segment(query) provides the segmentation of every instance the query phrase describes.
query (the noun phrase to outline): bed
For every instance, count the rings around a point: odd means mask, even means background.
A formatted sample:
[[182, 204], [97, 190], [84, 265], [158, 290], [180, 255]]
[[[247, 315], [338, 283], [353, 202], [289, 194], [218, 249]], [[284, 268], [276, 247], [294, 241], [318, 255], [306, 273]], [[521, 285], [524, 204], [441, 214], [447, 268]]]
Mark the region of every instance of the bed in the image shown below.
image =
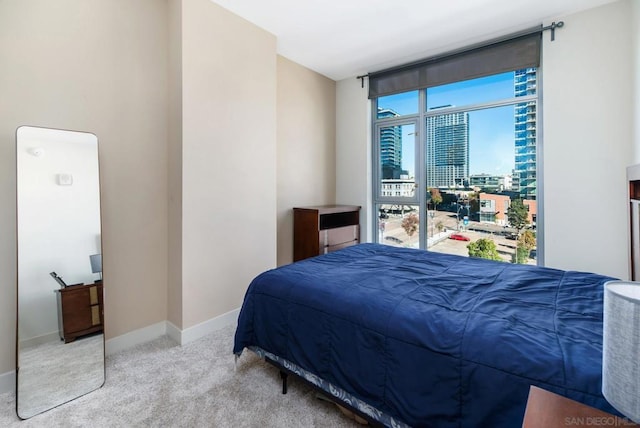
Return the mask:
[[375, 244], [361, 244], [335, 252], [305, 260], [262, 273], [252, 281], [247, 291], [239, 317], [233, 352], [238, 357], [246, 347], [288, 372], [293, 372], [342, 403], [384, 426], [491, 427], [521, 427], [530, 385], [534, 385], [617, 415], [601, 394], [602, 285], [613, 278], [595, 274], [505, 263]]

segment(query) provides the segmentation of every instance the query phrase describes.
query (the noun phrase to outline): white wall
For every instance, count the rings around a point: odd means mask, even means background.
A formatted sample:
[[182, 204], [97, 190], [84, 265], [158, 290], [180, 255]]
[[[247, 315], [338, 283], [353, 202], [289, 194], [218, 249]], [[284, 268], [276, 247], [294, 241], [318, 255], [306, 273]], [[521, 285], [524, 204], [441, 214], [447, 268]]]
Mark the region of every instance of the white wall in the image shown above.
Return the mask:
[[[631, 9], [629, 0], [621, 1], [574, 15], [554, 18], [565, 20], [565, 26], [556, 32], [556, 41], [550, 42], [548, 33], [544, 34], [542, 66], [544, 153], [544, 248], [546, 265], [559, 268], [592, 271], [623, 278], [627, 278], [627, 218], [625, 170], [631, 159], [633, 119], [630, 87], [637, 81], [631, 70]], [[360, 87], [360, 81], [354, 77], [337, 82], [337, 201], [345, 203], [358, 203], [369, 208], [371, 191], [369, 102], [366, 97], [367, 89]], [[370, 210], [363, 216], [370, 221]], [[370, 225], [365, 230], [370, 234]]]
[[631, 164], [640, 164], [640, 79], [636, 76], [640, 76], [640, 2], [631, 0], [628, 0], [631, 5], [631, 14], [632, 28], [631, 32], [633, 67], [632, 75], [635, 76], [632, 83], [633, 91], [633, 105], [632, 116], [634, 125], [633, 148], [633, 156]]
[[[101, 252], [101, 246], [98, 156], [97, 139], [92, 134], [70, 133], [65, 139], [64, 131], [20, 128], [18, 132], [17, 158], [18, 250], [19, 310], [19, 340], [24, 341], [58, 332], [58, 312], [55, 291], [61, 287], [48, 273], [54, 271], [63, 278], [68, 285], [91, 283], [100, 278], [92, 273], [89, 256]], [[58, 174], [72, 174], [71, 185], [59, 185]], [[33, 154], [32, 149], [43, 150], [39, 157]]]
[[371, 190], [371, 105], [367, 98], [368, 90], [367, 81], [362, 88], [360, 80], [355, 77], [338, 81], [336, 87], [336, 200], [337, 204], [360, 205], [362, 209], [360, 214], [361, 222], [361, 242], [372, 242], [371, 205], [372, 201]]
[[557, 18], [565, 21], [565, 26], [556, 32], [556, 42], [550, 42], [547, 34], [544, 38], [543, 61], [544, 193], [544, 205], [545, 261], [547, 266], [576, 270], [593, 271], [626, 279], [628, 275], [627, 191], [626, 170], [632, 159], [632, 134], [634, 126], [632, 114], [632, 88], [636, 78], [632, 72], [630, 2], [625, 0], [569, 16]]

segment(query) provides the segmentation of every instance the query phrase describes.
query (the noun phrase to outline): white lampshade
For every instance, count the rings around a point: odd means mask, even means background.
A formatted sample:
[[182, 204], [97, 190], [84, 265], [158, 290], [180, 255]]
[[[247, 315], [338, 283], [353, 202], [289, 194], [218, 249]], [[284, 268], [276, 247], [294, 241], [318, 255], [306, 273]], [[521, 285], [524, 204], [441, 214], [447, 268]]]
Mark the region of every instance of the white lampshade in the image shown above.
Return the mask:
[[624, 415], [635, 422], [640, 422], [640, 282], [610, 281], [605, 284], [604, 293], [603, 355], [603, 367], [602, 392], [609, 403]]

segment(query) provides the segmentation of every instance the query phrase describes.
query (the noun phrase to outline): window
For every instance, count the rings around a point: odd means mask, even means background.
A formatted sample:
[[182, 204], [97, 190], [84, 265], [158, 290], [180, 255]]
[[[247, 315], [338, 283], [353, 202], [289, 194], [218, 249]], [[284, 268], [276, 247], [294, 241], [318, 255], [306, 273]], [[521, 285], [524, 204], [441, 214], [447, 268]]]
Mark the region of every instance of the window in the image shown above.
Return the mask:
[[419, 91], [409, 91], [411, 92], [400, 93], [380, 98], [378, 102], [377, 119], [383, 119], [389, 117], [393, 117], [418, 114], [419, 108], [419, 104], [418, 99], [419, 95]]
[[[538, 85], [542, 26], [539, 26], [472, 48], [369, 74], [369, 97], [373, 102], [373, 201], [377, 224], [376, 242], [464, 255], [468, 254], [465, 241], [448, 240], [452, 233], [462, 233], [471, 238], [471, 244], [479, 239], [490, 240], [504, 260], [522, 263], [537, 263], [529, 256], [536, 253], [536, 223], [538, 218], [539, 172], [537, 125], [539, 117]], [[387, 191], [387, 184], [401, 186], [399, 190]]]
[[[377, 220], [377, 242], [397, 246], [405, 246], [468, 256], [467, 242], [448, 239], [452, 233], [461, 233], [471, 238], [471, 243], [480, 239], [491, 240], [504, 261], [535, 264], [536, 260], [530, 257], [525, 260], [516, 256], [518, 246], [528, 245], [529, 254], [536, 254], [529, 240], [519, 239], [514, 243], [514, 237], [527, 233], [535, 235], [538, 189], [537, 129], [538, 115], [538, 67], [527, 67], [511, 71], [374, 98], [374, 121], [375, 139], [374, 162], [377, 166], [374, 179], [374, 203]], [[514, 200], [522, 201], [525, 227], [517, 228], [510, 220], [509, 211], [518, 212]], [[384, 192], [388, 185], [394, 185], [394, 192]]]

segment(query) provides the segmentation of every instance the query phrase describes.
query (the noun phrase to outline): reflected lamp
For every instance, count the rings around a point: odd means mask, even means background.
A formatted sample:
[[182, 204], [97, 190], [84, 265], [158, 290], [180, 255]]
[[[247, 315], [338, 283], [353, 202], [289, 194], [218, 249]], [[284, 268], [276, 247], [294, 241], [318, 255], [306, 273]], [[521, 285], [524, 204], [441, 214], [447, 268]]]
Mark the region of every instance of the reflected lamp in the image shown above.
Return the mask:
[[604, 396], [611, 405], [634, 422], [640, 422], [640, 283], [625, 281], [608, 281], [604, 287], [603, 340], [603, 364], [602, 391]]
[[102, 279], [102, 265], [101, 254], [93, 254], [95, 255], [90, 255], [90, 261], [92, 273], [99, 273], [100, 275], [100, 279]]

